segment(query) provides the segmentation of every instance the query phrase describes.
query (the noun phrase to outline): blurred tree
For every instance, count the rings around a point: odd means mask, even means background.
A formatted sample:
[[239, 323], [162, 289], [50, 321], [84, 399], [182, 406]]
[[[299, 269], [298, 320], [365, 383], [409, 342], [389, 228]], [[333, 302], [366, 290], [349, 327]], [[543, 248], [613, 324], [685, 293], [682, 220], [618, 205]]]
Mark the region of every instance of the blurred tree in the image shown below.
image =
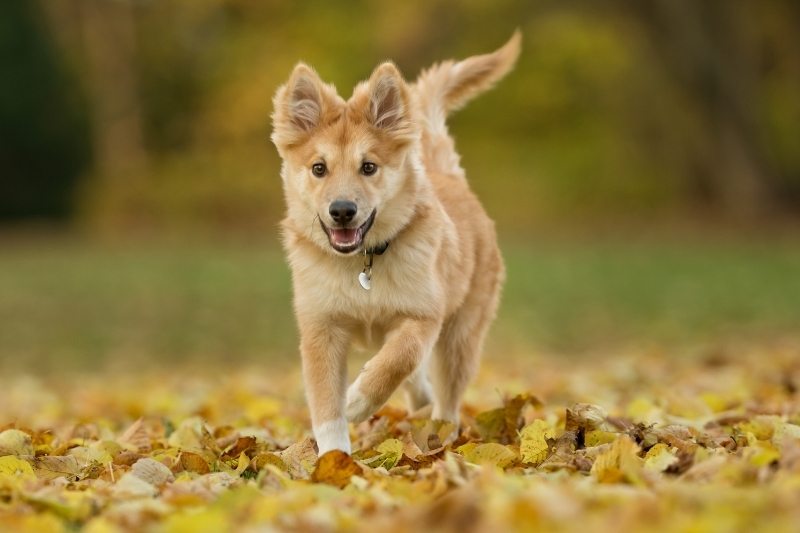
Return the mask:
[[[800, 40], [800, 2], [794, 0], [610, 0], [601, 3], [582, 0], [413, 0], [398, 2], [307, 0], [38, 0], [67, 59], [79, 73], [89, 101], [95, 166], [82, 196], [89, 218], [111, 227], [185, 225], [271, 228], [283, 209], [276, 153], [268, 144], [270, 96], [300, 59], [315, 66], [324, 79], [340, 86], [342, 97], [381, 60], [393, 58], [409, 79], [433, 61], [489, 51], [519, 26], [524, 33], [524, 50], [518, 66], [501, 87], [451, 119], [472, 182], [504, 231], [526, 230], [537, 223], [649, 217], [702, 210], [727, 217], [746, 217], [778, 211], [800, 213]], [[17, 70], [28, 68], [21, 56], [9, 56]], [[16, 107], [24, 100], [8, 99]]]
[[[783, 34], [796, 34], [800, 21], [800, 4], [794, 0], [768, 0], [763, 2], [719, 0], [616, 0], [624, 14], [632, 16], [642, 29], [655, 58], [667, 72], [673, 86], [668, 90], [677, 91], [694, 116], [699, 130], [684, 136], [688, 171], [696, 196], [721, 207], [730, 214], [747, 217], [772, 213], [777, 209], [800, 210], [800, 168], [786, 165], [771, 146], [773, 141], [765, 110], [768, 100], [766, 92], [771, 72], [792, 65], [780, 65], [782, 48], [795, 52], [788, 58], [797, 73], [798, 45], [774, 40], [776, 36], [763, 33], [765, 13], [785, 16], [790, 23], [781, 30]], [[794, 136], [800, 150], [800, 131]]]
[[146, 167], [148, 155], [144, 147], [142, 124], [142, 108], [139, 95], [140, 85], [136, 61], [136, 39], [135, 0], [72, 0], [73, 7], [78, 14], [82, 41], [83, 54], [86, 59], [86, 77], [87, 87], [92, 100], [92, 121], [97, 175], [106, 179], [141, 179]]
[[4, 78], [0, 86], [0, 205], [0, 218], [15, 219], [34, 217], [65, 217], [72, 210], [76, 183], [89, 164], [90, 146], [88, 125], [78, 86], [59, 62], [57, 53], [42, 22], [37, 4], [28, 0], [6, 0], [3, 5], [3, 15], [0, 19], [0, 62]]

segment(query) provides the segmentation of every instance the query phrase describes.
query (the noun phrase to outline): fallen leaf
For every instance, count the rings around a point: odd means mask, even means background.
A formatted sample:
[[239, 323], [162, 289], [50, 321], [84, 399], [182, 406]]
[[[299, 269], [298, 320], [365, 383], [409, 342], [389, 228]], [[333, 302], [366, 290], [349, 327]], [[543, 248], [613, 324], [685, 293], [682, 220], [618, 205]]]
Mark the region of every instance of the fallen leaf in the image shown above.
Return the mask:
[[554, 433], [546, 421], [540, 419], [534, 421], [521, 430], [519, 437], [520, 441], [520, 454], [522, 462], [527, 464], [538, 465], [546, 460], [551, 450], [548, 440], [554, 438]]
[[75, 456], [41, 456], [34, 459], [34, 465], [36, 473], [40, 478], [49, 479], [64, 477], [70, 480], [75, 480], [81, 477], [85, 463], [83, 465]]
[[363, 463], [372, 468], [382, 467], [389, 470], [398, 464], [403, 455], [404, 443], [397, 439], [387, 439], [380, 444], [374, 449], [378, 454], [363, 461]]
[[679, 460], [666, 444], [662, 443], [658, 443], [649, 449], [644, 458], [644, 468], [651, 471], [658, 472], [663, 472], [676, 463]]
[[175, 480], [173, 473], [164, 464], [148, 457], [140, 459], [132, 465], [132, 474], [149, 483], [157, 487]]
[[317, 459], [314, 442], [311, 438], [307, 438], [290, 446], [278, 454], [279, 458], [284, 462], [290, 475], [295, 479], [308, 479], [310, 475], [314, 470]]
[[35, 479], [34, 471], [30, 464], [26, 461], [10, 455], [0, 457], [0, 488], [6, 487], [9, 488], [16, 488], [21, 480]]
[[31, 435], [18, 429], [6, 429], [0, 433], [0, 456], [15, 455], [13, 456], [33, 455], [34, 451], [33, 448]]
[[622, 435], [611, 444], [610, 448], [595, 459], [591, 472], [600, 483], [628, 483], [636, 485], [644, 485], [644, 479], [642, 475], [643, 465], [642, 459], [638, 456], [639, 446], [626, 435]]
[[208, 474], [211, 470], [208, 461], [202, 456], [194, 452], [182, 451], [179, 456], [179, 462], [184, 470], [201, 474]]
[[466, 460], [471, 463], [478, 464], [489, 464], [497, 466], [501, 468], [506, 468], [517, 460], [517, 454], [506, 446], [498, 443], [485, 443], [472, 446], [466, 445], [459, 449]]
[[311, 477], [312, 481], [316, 483], [323, 483], [342, 488], [349, 484], [352, 476], [360, 475], [362, 472], [361, 467], [346, 453], [339, 450], [332, 450], [322, 455], [319, 459]]

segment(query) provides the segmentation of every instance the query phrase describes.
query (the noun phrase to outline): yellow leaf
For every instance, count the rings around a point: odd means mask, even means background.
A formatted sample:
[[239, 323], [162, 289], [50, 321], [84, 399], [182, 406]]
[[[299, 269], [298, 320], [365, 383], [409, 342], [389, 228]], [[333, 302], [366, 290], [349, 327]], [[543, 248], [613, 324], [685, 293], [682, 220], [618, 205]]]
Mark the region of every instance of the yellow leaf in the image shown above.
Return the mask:
[[250, 459], [244, 451], [240, 453], [240, 454], [237, 460], [237, 467], [235, 471], [237, 475], [242, 475], [248, 467], [250, 463]]
[[8, 456], [0, 457], [0, 488], [6, 487], [12, 489], [16, 488], [19, 482], [23, 480], [36, 478], [34, 472], [29, 463], [14, 456]]
[[513, 463], [517, 458], [517, 454], [507, 447], [498, 443], [486, 443], [480, 444], [473, 447], [459, 447], [464, 457], [468, 462], [478, 464], [489, 464], [504, 468]]
[[550, 446], [547, 439], [555, 437], [555, 433], [545, 420], [538, 419], [526, 426], [520, 433], [520, 453], [522, 461], [529, 464], [538, 465], [547, 459], [550, 452]]
[[779, 451], [771, 444], [767, 442], [763, 442], [759, 441], [750, 451], [749, 460], [751, 464], [757, 467], [767, 466], [779, 460], [781, 455]]
[[164, 522], [160, 530], [166, 533], [212, 533], [231, 530], [228, 517], [222, 509], [205, 509], [194, 512], [174, 514], [168, 517]]
[[678, 460], [674, 453], [670, 449], [670, 447], [663, 443], [658, 443], [649, 449], [644, 458], [644, 468], [651, 471], [658, 472], [663, 472]]
[[774, 420], [767, 417], [755, 417], [756, 418], [737, 424], [737, 428], [743, 433], [752, 433], [756, 439], [762, 441], [772, 439], [774, 432]]
[[397, 439], [392, 438], [384, 441], [374, 449], [380, 454], [370, 458], [362, 462], [373, 468], [383, 467], [389, 470], [395, 466], [402, 457], [405, 444]]
[[643, 460], [638, 457], [639, 448], [637, 444], [626, 435], [622, 435], [613, 443], [609, 449], [597, 457], [592, 467], [591, 472], [600, 483], [628, 483], [636, 485], [644, 484], [642, 473]]
[[637, 397], [629, 403], [626, 409], [627, 416], [633, 419], [649, 423], [660, 421], [661, 417], [661, 409], [649, 399], [644, 397]]
[[34, 455], [31, 436], [29, 434], [17, 429], [8, 429], [0, 433], [0, 456], [4, 456], [11, 455], [15, 456], [26, 455]]
[[268, 465], [273, 465], [282, 471], [287, 472], [288, 468], [285, 462], [277, 455], [271, 452], [264, 452], [256, 455], [250, 462], [251, 467], [256, 471], [260, 471]]
[[617, 437], [619, 433], [610, 432], [598, 429], [596, 430], [587, 431], [584, 436], [584, 442], [586, 447], [592, 447], [613, 442]]
[[199, 417], [192, 417], [183, 421], [178, 427], [170, 436], [168, 440], [169, 445], [175, 448], [197, 450], [208, 450], [218, 454], [221, 452], [209, 432], [203, 420]]
[[494, 441], [501, 440], [505, 432], [506, 425], [505, 408], [499, 408], [479, 413], [475, 418], [477, 429], [482, 439], [488, 441]]

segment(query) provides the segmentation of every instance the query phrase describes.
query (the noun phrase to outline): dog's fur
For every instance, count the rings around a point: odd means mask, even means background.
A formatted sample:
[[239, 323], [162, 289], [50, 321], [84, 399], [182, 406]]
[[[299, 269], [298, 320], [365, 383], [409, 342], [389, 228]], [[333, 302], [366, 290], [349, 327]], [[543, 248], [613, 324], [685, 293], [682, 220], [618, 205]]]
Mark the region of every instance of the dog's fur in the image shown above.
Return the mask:
[[[362, 421], [376, 411], [403, 382], [413, 410], [433, 402], [432, 418], [458, 422], [460, 398], [476, 370], [483, 341], [496, 312], [504, 271], [493, 224], [468, 185], [445, 122], [446, 115], [491, 86], [512, 68], [521, 49], [519, 32], [494, 53], [441, 63], [422, 73], [414, 84], [406, 83], [392, 62], [379, 65], [368, 80], [357, 85], [351, 98], [346, 102], [308, 66], [300, 63], [274, 97], [273, 140], [283, 161], [281, 174], [289, 212], [281, 224], [294, 284], [294, 306], [300, 332], [303, 370], [312, 423], [320, 455], [334, 448], [351, 453], [347, 421]], [[346, 383], [346, 355], [352, 343], [370, 345], [375, 341], [382, 345], [348, 389]], [[374, 255], [371, 290], [363, 290], [357, 278], [365, 263], [365, 250], [391, 244], [383, 255]], [[335, 200], [353, 201], [358, 208], [352, 223], [337, 223], [328, 211]], [[358, 241], [353, 250], [336, 250], [336, 227]], [[377, 164], [377, 171], [369, 177], [362, 166], [367, 161]], [[311, 168], [319, 162], [327, 169], [322, 177], [315, 176]], [[365, 224], [366, 233], [360, 241], [362, 230], [353, 230]], [[370, 228], [367, 221], [373, 211], [376, 215]]]

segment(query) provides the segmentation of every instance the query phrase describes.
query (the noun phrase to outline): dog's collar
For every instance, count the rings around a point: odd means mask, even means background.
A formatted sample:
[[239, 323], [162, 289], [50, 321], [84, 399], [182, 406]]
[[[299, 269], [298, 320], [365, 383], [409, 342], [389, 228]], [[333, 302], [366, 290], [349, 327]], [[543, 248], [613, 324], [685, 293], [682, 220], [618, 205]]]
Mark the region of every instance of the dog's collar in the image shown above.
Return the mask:
[[365, 255], [383, 255], [389, 247], [390, 243], [391, 242], [387, 241], [379, 245], [365, 250]]
[[371, 280], [373, 261], [375, 255], [381, 255], [385, 253], [389, 246], [389, 242], [387, 241], [375, 247], [364, 249], [364, 253], [365, 259], [364, 268], [358, 277], [359, 283], [363, 289], [370, 290], [371, 286]]

